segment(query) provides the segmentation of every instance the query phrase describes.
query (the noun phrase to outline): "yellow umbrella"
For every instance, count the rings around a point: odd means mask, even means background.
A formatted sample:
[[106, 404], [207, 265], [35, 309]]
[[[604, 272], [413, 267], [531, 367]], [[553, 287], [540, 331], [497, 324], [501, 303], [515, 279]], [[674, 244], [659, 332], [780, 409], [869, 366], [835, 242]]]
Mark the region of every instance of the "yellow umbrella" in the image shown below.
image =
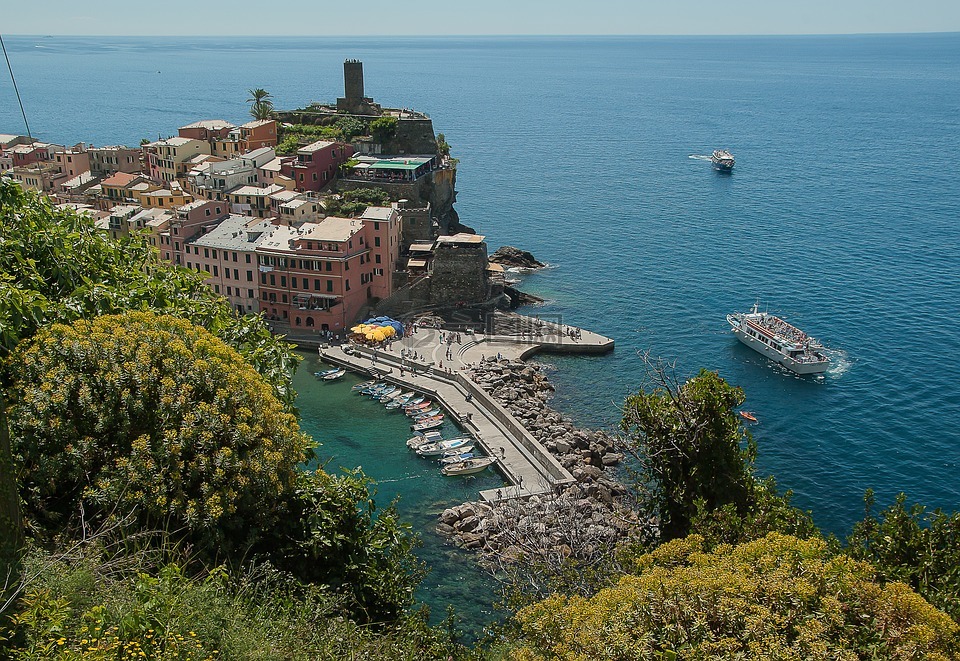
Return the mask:
[[382, 329], [384, 333], [385, 337], [393, 337], [396, 333], [396, 329], [391, 326], [383, 326]]
[[358, 325], [351, 328], [351, 332], [358, 333], [363, 332], [363, 323]]
[[378, 342], [382, 342], [385, 338], [385, 337], [381, 329], [378, 329], [372, 333], [373, 339]]

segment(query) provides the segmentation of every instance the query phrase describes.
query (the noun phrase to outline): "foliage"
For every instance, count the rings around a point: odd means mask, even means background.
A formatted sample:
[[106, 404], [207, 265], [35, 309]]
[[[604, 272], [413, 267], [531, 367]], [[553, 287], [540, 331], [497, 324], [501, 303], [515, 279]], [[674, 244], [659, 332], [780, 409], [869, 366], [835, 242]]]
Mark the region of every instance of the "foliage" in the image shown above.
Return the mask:
[[764, 537], [772, 531], [804, 539], [821, 535], [810, 514], [791, 505], [792, 492], [788, 491], [782, 495], [777, 492], [775, 480], [771, 477], [765, 480], [751, 480], [749, 485], [748, 506], [742, 513], [732, 503], [713, 509], [708, 509], [703, 501], [698, 501], [696, 514], [691, 522], [691, 530], [705, 539], [706, 548], [712, 549], [720, 544], [739, 544]]
[[346, 116], [337, 118], [332, 125], [282, 124], [280, 128], [280, 139], [277, 149], [277, 154], [291, 154], [296, 152], [300, 145], [320, 139], [348, 143], [352, 141], [356, 136], [362, 135], [368, 130], [365, 122], [355, 117]]
[[389, 206], [390, 200], [389, 194], [381, 188], [360, 188], [346, 191], [338, 197], [330, 196], [324, 200], [324, 205], [327, 215], [342, 217], [352, 217], [361, 215], [368, 206]]
[[[155, 251], [141, 235], [118, 241], [97, 230], [88, 216], [71, 211], [54, 209], [47, 200], [34, 193], [22, 191], [15, 183], [2, 181], [0, 185], [0, 360], [22, 340], [29, 337], [41, 326], [133, 310], [153, 310], [190, 320], [229, 342], [268, 380], [279, 398], [292, 409], [294, 398], [290, 379], [298, 358], [291, 352], [292, 347], [271, 335], [261, 317], [237, 317], [223, 299], [212, 292], [199, 273], [158, 262]], [[9, 363], [0, 370], [0, 383], [9, 382]]]
[[681, 385], [671, 374], [667, 365], [656, 364], [648, 375], [654, 388], [627, 397], [624, 407], [621, 428], [627, 435], [626, 448], [637, 460], [639, 467], [639, 486], [641, 504], [660, 516], [662, 538], [669, 540], [686, 535], [699, 508], [710, 511], [729, 504], [741, 515], [746, 511], [753, 479], [751, 474], [756, 448], [751, 436], [740, 425], [735, 410], [745, 399], [742, 390], [727, 383], [716, 373], [705, 370]]
[[946, 514], [939, 509], [929, 512], [920, 504], [905, 507], [906, 497], [903, 493], [898, 495], [894, 503], [878, 514], [873, 513], [874, 501], [873, 492], [868, 490], [865, 496], [865, 518], [856, 524], [848, 541], [847, 551], [852, 557], [872, 563], [886, 580], [906, 582], [928, 601], [945, 611], [960, 623], [960, 513]]
[[371, 134], [376, 141], [380, 143], [386, 142], [395, 135], [399, 121], [396, 117], [384, 115], [370, 122], [369, 129]]
[[884, 658], [899, 659], [948, 659], [960, 654], [960, 627], [902, 583], [876, 584], [872, 566], [831, 552], [823, 540], [802, 540], [773, 533], [764, 538], [735, 547], [721, 546], [711, 553], [704, 552], [703, 540], [698, 535], [676, 540], [634, 560], [635, 574], [624, 576], [616, 587], [606, 589], [591, 598], [554, 596], [521, 611], [517, 616], [521, 632], [514, 658], [528, 661], [539, 659], [633, 659], [648, 658], [695, 659], [723, 658], [832, 659]]
[[424, 576], [424, 567], [411, 552], [419, 540], [410, 533], [409, 525], [401, 523], [393, 504], [379, 511], [370, 490], [370, 481], [359, 472], [350, 472], [345, 475], [333, 475], [318, 471], [301, 473], [298, 479], [296, 498], [291, 504], [291, 511], [278, 532], [277, 541], [290, 540], [288, 544], [271, 553], [280, 566], [303, 580], [325, 584], [346, 599], [351, 611], [364, 622], [380, 622], [395, 619], [413, 603], [413, 592]]
[[252, 103], [250, 114], [256, 120], [262, 120], [269, 119], [273, 116], [274, 110], [273, 102], [271, 100], [271, 94], [262, 88], [254, 88], [247, 91], [250, 96], [247, 100], [248, 103]]
[[276, 154], [281, 155], [290, 155], [295, 154], [302, 144], [300, 138], [294, 134], [288, 134], [279, 140], [279, 141], [275, 149]]
[[191, 539], [210, 554], [247, 549], [262, 529], [271, 529], [280, 513], [281, 495], [293, 489], [297, 464], [304, 459], [308, 441], [268, 385], [238, 353], [207, 332], [181, 319], [146, 312], [104, 316], [70, 325], [54, 324], [17, 348], [10, 362], [19, 366], [12, 389], [15, 395], [10, 418], [15, 453], [20, 459], [20, 482], [30, 518], [54, 529], [82, 504], [88, 518], [98, 519], [115, 510], [125, 513], [135, 509], [145, 528], [186, 529], [192, 533]]
[[437, 147], [437, 154], [444, 156], [449, 156], [451, 148], [447, 142], [443, 133], [438, 133], [436, 137]]
[[235, 578], [221, 567], [192, 577], [177, 561], [143, 558], [133, 564], [116, 566], [113, 558], [93, 547], [81, 557], [70, 561], [54, 560], [37, 553], [29, 558], [31, 569], [39, 565], [38, 582], [25, 597], [8, 654], [15, 660], [63, 659], [97, 661], [146, 658], [168, 660], [216, 658], [322, 660], [356, 659], [465, 658], [464, 650], [441, 629], [428, 627], [425, 613], [412, 613], [385, 627], [375, 629], [338, 616], [343, 609], [337, 599], [319, 588], [305, 587], [287, 575], [267, 565], [258, 566]]

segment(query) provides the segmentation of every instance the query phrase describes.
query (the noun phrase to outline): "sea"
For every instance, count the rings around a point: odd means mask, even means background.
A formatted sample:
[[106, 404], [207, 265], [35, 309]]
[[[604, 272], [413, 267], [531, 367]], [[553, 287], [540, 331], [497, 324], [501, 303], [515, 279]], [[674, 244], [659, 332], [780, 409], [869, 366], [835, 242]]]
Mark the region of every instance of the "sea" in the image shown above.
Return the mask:
[[[249, 88], [264, 87], [281, 109], [342, 96], [342, 60], [363, 60], [366, 94], [383, 105], [427, 111], [459, 159], [457, 208], [463, 222], [484, 235], [490, 249], [509, 244], [530, 250], [550, 268], [520, 277], [522, 288], [547, 300], [528, 311], [614, 337], [616, 351], [597, 357], [537, 356], [558, 388], [553, 405], [580, 425], [614, 429], [625, 397], [643, 386], [647, 373], [644, 356], [666, 360], [681, 380], [706, 367], [742, 388], [758, 422], [749, 428], [759, 445], [758, 474], [773, 476], [826, 532], [843, 537], [863, 514], [863, 492], [873, 488], [882, 506], [904, 491], [910, 501], [954, 511], [960, 506], [960, 33], [912, 35], [749, 37], [446, 37], [424, 38], [92, 37], [8, 36], [5, 40], [33, 135], [58, 143], [128, 144], [175, 134], [177, 127], [201, 119], [247, 120]], [[327, 470], [360, 467], [376, 481], [380, 505], [399, 497], [398, 509], [424, 540], [420, 555], [433, 569], [419, 595], [439, 616], [452, 603], [470, 628], [492, 619], [497, 584], [476, 568], [471, 556], [446, 546], [432, 531], [436, 513], [500, 482], [496, 475], [449, 481], [403, 448], [407, 422], [348, 392], [352, 377], [335, 384], [319, 383], [310, 374], [322, 366], [308, 354], [296, 378], [304, 428], [319, 441]], [[823, 377], [797, 377], [736, 342], [724, 318], [730, 312], [748, 310], [757, 301], [825, 343], [833, 362]], [[0, 75], [0, 133], [23, 133], [23, 121], [8, 78]], [[729, 176], [714, 171], [706, 158], [716, 147], [733, 151], [737, 165]]]

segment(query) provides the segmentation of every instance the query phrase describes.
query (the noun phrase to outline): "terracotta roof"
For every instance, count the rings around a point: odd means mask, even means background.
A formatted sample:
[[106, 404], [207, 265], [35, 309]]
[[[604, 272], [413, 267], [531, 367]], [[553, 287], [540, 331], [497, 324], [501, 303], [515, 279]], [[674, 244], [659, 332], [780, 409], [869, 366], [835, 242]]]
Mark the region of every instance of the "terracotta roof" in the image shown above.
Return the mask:
[[118, 172], [101, 182], [102, 185], [113, 186], [127, 186], [140, 175], [121, 172]]

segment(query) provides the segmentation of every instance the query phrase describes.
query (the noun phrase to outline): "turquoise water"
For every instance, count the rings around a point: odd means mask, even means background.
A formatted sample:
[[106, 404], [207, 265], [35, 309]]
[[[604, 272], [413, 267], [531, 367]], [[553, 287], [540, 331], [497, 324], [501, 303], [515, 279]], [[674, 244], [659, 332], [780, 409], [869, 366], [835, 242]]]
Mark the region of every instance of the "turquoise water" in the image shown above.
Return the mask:
[[[471, 633], [478, 634], [477, 624], [489, 621], [494, 617], [491, 605], [498, 592], [497, 584], [481, 570], [470, 555], [446, 544], [433, 530], [437, 522], [437, 515], [446, 508], [477, 499], [479, 491], [502, 486], [504, 482], [500, 474], [490, 469], [474, 476], [445, 477], [440, 474], [437, 459], [422, 459], [406, 447], [405, 441], [412, 436], [409, 419], [401, 411], [387, 411], [381, 403], [351, 391], [351, 386], [365, 380], [351, 373], [334, 382], [318, 381], [312, 373], [331, 367], [319, 361], [315, 353], [303, 352], [304, 360], [294, 378], [303, 429], [321, 444], [318, 454], [327, 471], [360, 468], [377, 481], [377, 505], [383, 508], [399, 496], [398, 511], [421, 535], [423, 543], [416, 554], [433, 569], [421, 586], [417, 597], [431, 605], [434, 620], [444, 617], [447, 604], [455, 605], [459, 614], [469, 625]], [[458, 435], [461, 431], [450, 421], [438, 429], [448, 438]]]
[[[860, 515], [863, 490], [871, 486], [885, 503], [899, 490], [932, 506], [960, 509], [960, 389], [957, 384], [960, 288], [960, 34], [849, 37], [296, 39], [170, 38], [8, 38], [7, 43], [34, 132], [55, 142], [135, 143], [203, 117], [243, 121], [247, 88], [264, 86], [282, 108], [340, 96], [344, 58], [364, 60], [367, 93], [385, 105], [416, 107], [429, 113], [460, 159], [458, 209], [463, 221], [487, 235], [489, 245], [519, 244], [555, 267], [525, 278], [525, 286], [550, 300], [539, 312], [604, 333], [618, 341], [615, 353], [596, 358], [550, 358], [558, 408], [584, 424], [608, 426], [617, 422], [617, 405], [643, 377], [639, 349], [674, 360], [684, 375], [706, 366], [741, 386], [760, 421], [753, 429], [760, 446], [760, 470], [776, 476], [827, 531], [844, 534]], [[400, 423], [331, 387], [312, 384], [309, 364], [298, 378], [306, 426], [344, 466], [362, 465], [382, 482], [381, 495], [403, 494], [403, 509], [427, 539], [424, 555], [448, 581], [423, 593], [442, 611], [446, 599], [477, 604], [489, 593], [462, 555], [451, 556], [431, 535], [434, 511], [475, 491], [438, 480], [396, 446], [406, 432]], [[834, 366], [823, 379], [793, 377], [738, 343], [727, 330], [724, 314], [748, 308], [757, 299], [833, 348]], [[0, 82], [0, 132], [18, 132], [22, 123], [7, 81]], [[732, 176], [719, 175], [694, 156], [729, 147], [738, 160]]]

